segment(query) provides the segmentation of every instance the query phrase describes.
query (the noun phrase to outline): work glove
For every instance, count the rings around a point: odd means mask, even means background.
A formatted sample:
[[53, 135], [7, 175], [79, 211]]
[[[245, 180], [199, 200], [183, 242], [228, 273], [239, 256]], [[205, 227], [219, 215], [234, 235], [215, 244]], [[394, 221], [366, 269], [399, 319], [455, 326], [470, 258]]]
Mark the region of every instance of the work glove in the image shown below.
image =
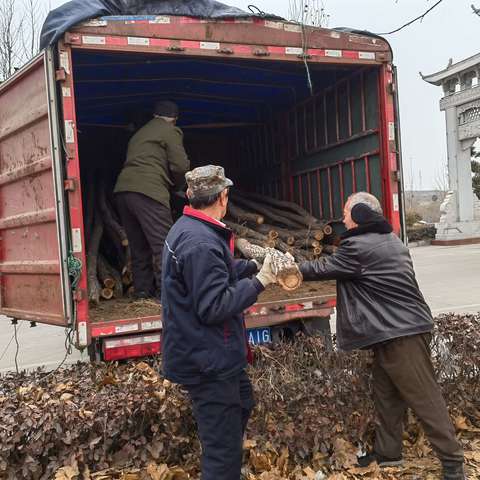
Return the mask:
[[276, 275], [274, 273], [272, 267], [272, 258], [271, 254], [266, 254], [263, 264], [259, 272], [256, 277], [263, 286], [265, 288], [270, 284], [276, 283], [277, 281]]

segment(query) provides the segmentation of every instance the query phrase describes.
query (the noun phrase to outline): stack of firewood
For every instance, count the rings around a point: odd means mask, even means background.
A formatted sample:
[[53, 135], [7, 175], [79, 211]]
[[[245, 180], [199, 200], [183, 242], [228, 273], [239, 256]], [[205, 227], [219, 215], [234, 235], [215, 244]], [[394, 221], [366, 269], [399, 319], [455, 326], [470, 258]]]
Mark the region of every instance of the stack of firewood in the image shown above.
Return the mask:
[[112, 193], [103, 180], [92, 180], [85, 183], [84, 192], [84, 217], [85, 235], [87, 243], [87, 271], [88, 293], [89, 302], [94, 305], [99, 305], [100, 299], [109, 300], [131, 294], [132, 288], [131, 258], [129, 244], [125, 231], [121, 224], [113, 205]]
[[251, 244], [263, 247], [272, 248], [284, 253], [291, 253], [297, 262], [313, 259], [325, 254], [329, 254], [336, 250], [334, 246], [324, 241], [333, 234], [332, 226], [316, 218], [296, 203], [280, 200], [267, 196], [254, 193], [246, 193], [231, 189], [226, 223], [235, 233], [238, 237], [246, 239]]
[[[297, 204], [258, 194], [241, 192], [231, 189], [226, 223], [235, 233], [238, 238], [248, 241], [249, 245], [266, 248], [270, 252], [290, 253], [297, 262], [313, 259], [327, 253], [332, 253], [335, 247], [324, 242], [333, 232], [332, 227], [313, 216]], [[107, 300], [131, 295], [133, 291], [130, 248], [125, 231], [113, 206], [112, 189], [107, 186], [108, 182], [98, 180], [99, 176], [95, 175], [85, 182], [84, 193], [84, 213], [85, 235], [87, 242], [87, 267], [88, 297], [91, 305], [99, 305], [100, 299]], [[281, 285], [287, 289], [297, 288], [299, 282], [298, 275], [288, 260], [278, 255], [274, 255], [277, 266], [285, 278]], [[244, 243], [236, 244], [237, 249], [243, 256], [260, 257], [266, 253], [262, 249], [252, 249]]]

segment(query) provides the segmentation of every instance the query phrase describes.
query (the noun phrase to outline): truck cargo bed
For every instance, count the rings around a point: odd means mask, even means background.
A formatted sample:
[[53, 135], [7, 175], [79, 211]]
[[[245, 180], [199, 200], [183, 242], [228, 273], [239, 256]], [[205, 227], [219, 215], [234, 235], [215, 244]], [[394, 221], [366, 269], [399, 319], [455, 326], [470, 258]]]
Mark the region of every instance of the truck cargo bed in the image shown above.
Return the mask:
[[[102, 301], [98, 306], [90, 308], [90, 320], [93, 322], [103, 322], [128, 318], [136, 318], [156, 316], [160, 314], [161, 308], [157, 303], [151, 300], [139, 300], [135, 301], [127, 298], [122, 298], [106, 301]], [[308, 299], [315, 300], [328, 299], [335, 296], [336, 288], [334, 281], [319, 282], [315, 281], [309, 281], [303, 283], [300, 288], [294, 291], [288, 292], [277, 285], [270, 286], [259, 296], [257, 304], [276, 302], [288, 303], [292, 301], [300, 300], [305, 301]]]

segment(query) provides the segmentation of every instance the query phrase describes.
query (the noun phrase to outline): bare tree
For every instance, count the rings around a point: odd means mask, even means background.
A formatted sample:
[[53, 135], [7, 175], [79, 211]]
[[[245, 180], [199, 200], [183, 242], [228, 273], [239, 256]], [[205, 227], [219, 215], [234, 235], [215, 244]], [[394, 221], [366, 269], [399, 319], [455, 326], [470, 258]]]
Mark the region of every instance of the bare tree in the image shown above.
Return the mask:
[[447, 164], [443, 164], [441, 167], [436, 170], [434, 178], [434, 188], [439, 191], [438, 196], [442, 203], [446, 195], [449, 190], [449, 177], [448, 168]]
[[290, 0], [289, 7], [289, 16], [290, 20], [306, 25], [310, 25], [318, 27], [328, 27], [329, 16], [326, 12], [326, 0]]
[[24, 0], [24, 10], [23, 27], [21, 31], [22, 35], [22, 47], [24, 60], [28, 60], [34, 56], [38, 50], [39, 42], [39, 34], [41, 23], [45, 17], [45, 13], [38, 0]]
[[40, 27], [48, 11], [42, 5], [41, 0], [0, 0], [0, 82], [9, 77], [16, 69], [20, 67], [34, 56], [38, 52]]
[[13, 73], [15, 65], [20, 67], [22, 54], [21, 43], [21, 35], [23, 23], [18, 11], [18, 2], [15, 0], [0, 0], [0, 80], [4, 80]]

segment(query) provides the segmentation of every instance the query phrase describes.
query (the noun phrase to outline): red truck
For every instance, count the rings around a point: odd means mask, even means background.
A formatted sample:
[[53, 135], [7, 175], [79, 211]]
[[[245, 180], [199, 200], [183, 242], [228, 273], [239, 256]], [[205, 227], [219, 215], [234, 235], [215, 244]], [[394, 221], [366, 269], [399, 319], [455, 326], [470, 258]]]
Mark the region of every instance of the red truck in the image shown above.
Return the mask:
[[[88, 347], [92, 358], [111, 360], [158, 353], [160, 348], [161, 313], [142, 317], [125, 310], [113, 319], [95, 319], [88, 305], [83, 191], [92, 162], [116, 176], [123, 160], [131, 109], [150, 106], [159, 96], [177, 101], [181, 108], [180, 126], [184, 129], [187, 149], [194, 165], [209, 163], [221, 164], [240, 188], [296, 202], [316, 216], [340, 226], [344, 202], [351, 192], [366, 190], [380, 197], [386, 216], [399, 236], [403, 233], [403, 211], [396, 75], [389, 44], [381, 38], [365, 32], [305, 27], [292, 23], [259, 18], [214, 20], [173, 16], [105, 17], [77, 25], [0, 86], [0, 313], [13, 319], [70, 327], [75, 333], [77, 348]], [[334, 285], [318, 290], [305, 285], [303, 291], [271, 301], [260, 301], [245, 313], [250, 340], [255, 343], [267, 342], [282, 333], [326, 325], [335, 300]]]

